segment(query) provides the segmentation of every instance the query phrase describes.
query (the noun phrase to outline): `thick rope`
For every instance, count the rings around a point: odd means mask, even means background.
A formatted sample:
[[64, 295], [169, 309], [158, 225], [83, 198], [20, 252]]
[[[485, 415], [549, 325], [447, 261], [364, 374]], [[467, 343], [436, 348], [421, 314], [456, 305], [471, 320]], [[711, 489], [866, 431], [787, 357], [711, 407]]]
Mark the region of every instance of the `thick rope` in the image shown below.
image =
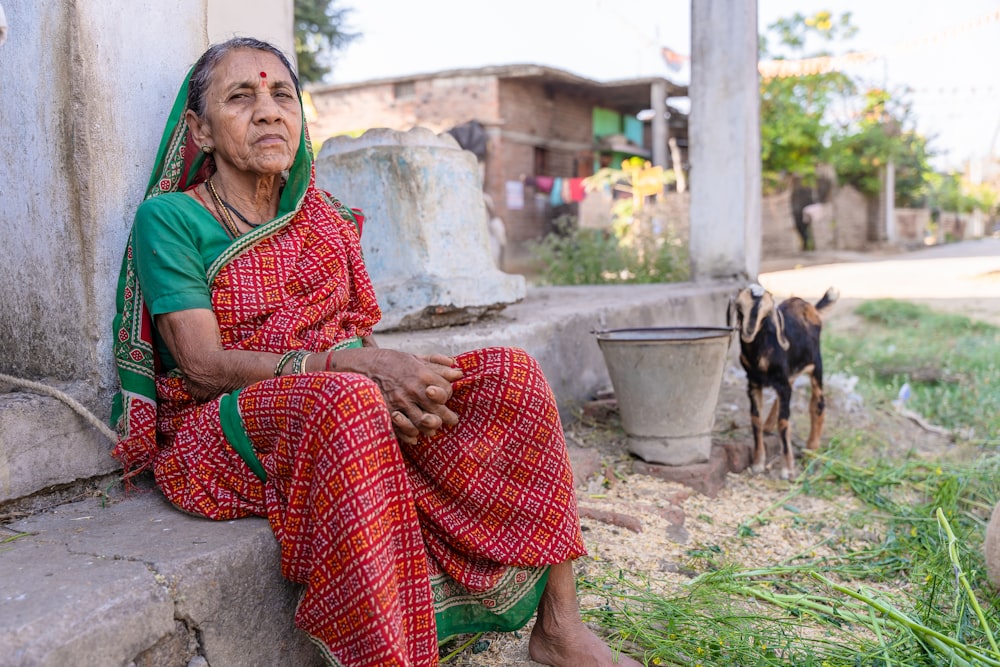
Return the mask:
[[45, 384], [0, 373], [0, 382], [11, 384], [39, 394], [51, 396], [63, 402], [85, 419], [113, 443], [117, 443], [118, 439], [117, 434], [84, 406], [66, 393]]

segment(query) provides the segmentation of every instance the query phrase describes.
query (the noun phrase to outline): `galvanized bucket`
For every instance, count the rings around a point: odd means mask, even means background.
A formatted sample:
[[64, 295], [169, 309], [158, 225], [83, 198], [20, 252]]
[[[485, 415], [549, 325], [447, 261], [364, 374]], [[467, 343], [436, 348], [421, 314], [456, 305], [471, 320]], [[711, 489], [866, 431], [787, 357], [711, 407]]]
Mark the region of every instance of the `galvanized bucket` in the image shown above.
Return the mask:
[[720, 327], [658, 327], [608, 330], [595, 332], [617, 399], [623, 428], [626, 432], [629, 451], [648, 462], [670, 465], [685, 465], [707, 461], [711, 454], [711, 434], [727, 356], [733, 329]]

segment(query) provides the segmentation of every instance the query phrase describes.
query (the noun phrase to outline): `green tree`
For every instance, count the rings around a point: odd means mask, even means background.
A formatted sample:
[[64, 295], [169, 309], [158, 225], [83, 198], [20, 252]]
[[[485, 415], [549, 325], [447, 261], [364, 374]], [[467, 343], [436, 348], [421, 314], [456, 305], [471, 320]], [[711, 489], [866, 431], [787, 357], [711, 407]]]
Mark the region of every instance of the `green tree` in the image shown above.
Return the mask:
[[336, 7], [336, 0], [294, 0], [294, 11], [295, 46], [300, 80], [304, 83], [313, 83], [322, 81], [332, 70], [332, 54], [343, 48], [360, 35], [346, 31], [345, 24], [352, 9]]
[[[761, 83], [761, 118], [762, 176], [766, 192], [781, 189], [789, 175], [797, 175], [807, 184], [813, 184], [817, 164], [833, 164], [839, 182], [853, 185], [870, 197], [881, 191], [883, 170], [890, 160], [895, 164], [896, 202], [902, 206], [923, 206], [927, 200], [931, 153], [927, 140], [915, 131], [910, 105], [904, 92], [891, 93], [879, 87], [869, 86], [839, 71], [797, 76], [764, 78]], [[760, 58], [817, 58], [830, 55], [829, 50], [806, 51], [816, 40], [825, 45], [854, 36], [857, 30], [848, 11], [838, 17], [825, 10], [809, 16], [799, 13], [771, 24], [760, 42]], [[768, 35], [773, 35], [781, 53], [771, 53], [768, 47]]]
[[902, 95], [893, 95], [884, 89], [872, 88], [865, 93], [863, 109], [854, 121], [844, 126], [832, 142], [830, 157], [840, 182], [850, 184], [866, 195], [873, 196], [878, 194], [882, 187], [882, 170], [891, 160], [895, 167], [896, 204], [905, 207], [922, 207], [927, 205], [932, 169], [929, 163], [930, 153], [926, 139], [912, 128], [912, 115], [909, 103]]
[[931, 174], [928, 180], [928, 204], [932, 209], [962, 213], [969, 213], [976, 209], [980, 210], [991, 216], [996, 214], [1000, 200], [1000, 194], [994, 186], [985, 183], [973, 184], [957, 172]]
[[[788, 175], [797, 174], [807, 183], [814, 181], [816, 165], [825, 161], [834, 126], [831, 121], [830, 109], [835, 102], [855, 93], [854, 81], [842, 73], [834, 71], [798, 76], [762, 78], [760, 88], [762, 175], [765, 187], [769, 192], [782, 187]], [[830, 52], [822, 50], [806, 54], [807, 45], [816, 40], [827, 43], [853, 36], [858, 29], [852, 25], [849, 11], [838, 18], [823, 10], [809, 17], [798, 12], [789, 18], [779, 20], [768, 26], [768, 31], [777, 37], [777, 48], [771, 50], [767, 33], [760, 38], [759, 55], [762, 60], [800, 59], [828, 56]]]

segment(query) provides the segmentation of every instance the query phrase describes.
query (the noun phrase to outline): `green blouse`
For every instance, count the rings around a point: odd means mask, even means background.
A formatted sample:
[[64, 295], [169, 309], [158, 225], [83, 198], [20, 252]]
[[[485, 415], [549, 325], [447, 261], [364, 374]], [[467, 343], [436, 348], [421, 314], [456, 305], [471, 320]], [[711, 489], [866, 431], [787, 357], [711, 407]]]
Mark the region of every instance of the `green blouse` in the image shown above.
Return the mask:
[[[221, 225], [200, 203], [182, 192], [164, 194], [145, 200], [137, 210], [133, 231], [133, 246], [135, 267], [146, 306], [152, 316], [189, 309], [212, 309], [210, 286], [207, 276], [209, 267], [233, 241]], [[176, 364], [159, 334], [155, 331], [155, 343], [165, 370], [176, 368]]]

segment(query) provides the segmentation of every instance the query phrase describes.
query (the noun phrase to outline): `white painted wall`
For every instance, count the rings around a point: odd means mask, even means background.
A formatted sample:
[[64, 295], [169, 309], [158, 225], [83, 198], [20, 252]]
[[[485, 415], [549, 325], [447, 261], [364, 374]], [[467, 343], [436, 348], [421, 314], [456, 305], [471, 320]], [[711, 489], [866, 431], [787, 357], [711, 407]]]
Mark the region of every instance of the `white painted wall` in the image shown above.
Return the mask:
[[[134, 212], [141, 202], [166, 118], [183, 75], [208, 44], [207, 15], [211, 3], [216, 29], [224, 34], [226, 17], [238, 17], [241, 30], [251, 30], [250, 19], [261, 21], [262, 34], [281, 34], [279, 16], [291, 16], [292, 0], [260, 1], [265, 10], [244, 11], [244, 3], [233, 0], [119, 0], [115, 2], [67, 2], [63, 0], [2, 0], [10, 30], [0, 55], [0, 372], [45, 383], [67, 391], [104, 420], [117, 382], [111, 355], [114, 302], [118, 273]], [[114, 469], [104, 441], [91, 428], [80, 452], [61, 451], [64, 460], [87, 459], [68, 466], [59, 479], [26, 484], [27, 491]], [[36, 447], [17, 448], [2, 437], [13, 432], [3, 420], [13, 411], [0, 409], [0, 479], [4, 470], [32, 470], [45, 465], [44, 460], [23, 461]], [[65, 411], [65, 433], [81, 428], [72, 413]], [[280, 44], [292, 45], [292, 23], [288, 19]], [[213, 4], [225, 2], [235, 7], [217, 15]]]

